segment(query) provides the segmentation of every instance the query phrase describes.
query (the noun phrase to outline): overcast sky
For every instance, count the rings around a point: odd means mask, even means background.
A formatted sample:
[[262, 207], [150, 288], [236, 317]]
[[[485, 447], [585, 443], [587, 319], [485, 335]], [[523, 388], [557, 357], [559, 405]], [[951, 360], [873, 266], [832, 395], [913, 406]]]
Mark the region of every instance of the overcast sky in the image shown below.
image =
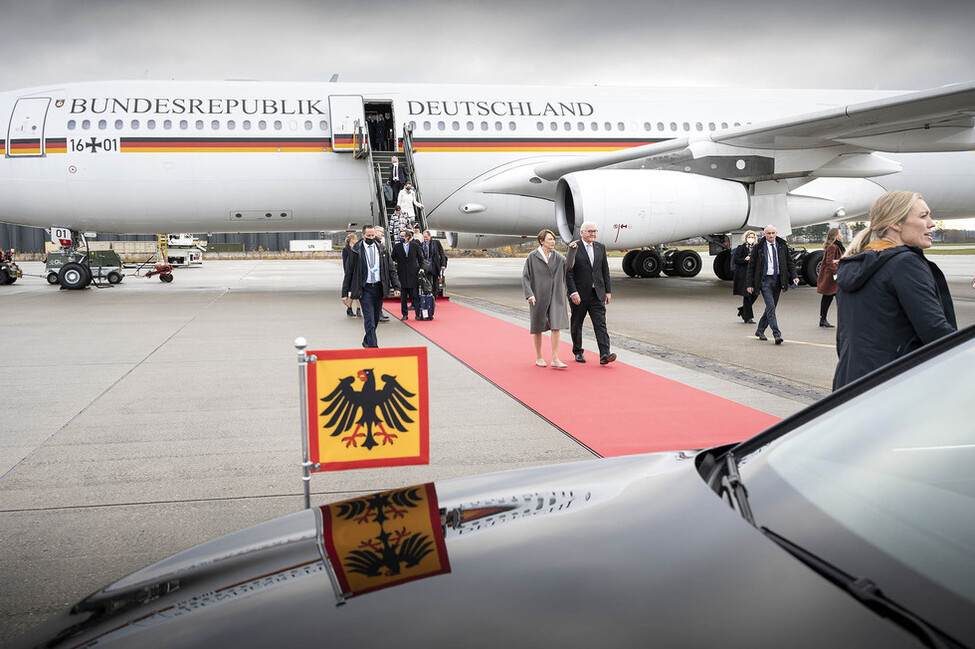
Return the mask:
[[87, 79], [181, 79], [327, 80], [337, 72], [341, 81], [449, 82], [536, 84], [922, 89], [975, 78], [975, 3], [970, 0], [811, 0], [807, 2], [736, 0], [462, 0], [417, 2], [299, 0], [1, 0], [0, 91]]

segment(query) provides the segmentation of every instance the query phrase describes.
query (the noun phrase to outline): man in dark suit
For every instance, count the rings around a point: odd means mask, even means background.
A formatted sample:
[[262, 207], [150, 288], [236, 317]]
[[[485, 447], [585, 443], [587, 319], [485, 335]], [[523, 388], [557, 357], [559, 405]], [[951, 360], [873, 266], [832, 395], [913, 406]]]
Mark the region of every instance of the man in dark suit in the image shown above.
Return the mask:
[[406, 183], [410, 181], [406, 164], [399, 162], [397, 157], [391, 157], [390, 175], [388, 183], [393, 189], [393, 201], [397, 201], [400, 192]]
[[771, 327], [776, 345], [782, 344], [784, 339], [777, 323], [776, 308], [781, 290], [788, 290], [790, 283], [793, 287], [798, 286], [799, 281], [794, 260], [789, 252], [788, 244], [784, 239], [777, 237], [777, 231], [774, 225], [768, 225], [764, 230], [764, 240], [756, 244], [752, 249], [751, 258], [747, 267], [747, 291], [750, 295], [760, 291], [765, 303], [765, 310], [758, 324], [755, 336], [762, 341], [768, 340], [764, 332], [767, 327]]
[[616, 360], [616, 354], [610, 352], [610, 341], [606, 325], [606, 305], [610, 303], [611, 297], [610, 277], [605, 245], [595, 241], [598, 232], [595, 223], [586, 222], [581, 225], [581, 239], [570, 244], [566, 260], [567, 273], [566, 282], [571, 311], [570, 330], [576, 362], [586, 362], [582, 345], [582, 327], [587, 314], [592, 323], [600, 355], [600, 364], [606, 365]]
[[393, 250], [393, 260], [396, 264], [398, 277], [401, 288], [401, 320], [408, 320], [408, 297], [416, 313], [419, 314], [419, 307], [418, 276], [421, 260], [421, 252], [420, 245], [412, 240], [413, 234], [412, 230], [404, 228], [402, 232], [403, 241], [397, 243]]
[[376, 238], [375, 228], [370, 224], [363, 227], [362, 239], [352, 247], [345, 268], [342, 290], [342, 301], [348, 308], [355, 299], [360, 300], [363, 316], [365, 335], [361, 345], [367, 348], [378, 347], [376, 329], [382, 310], [383, 299], [392, 286], [395, 295], [399, 297], [399, 285], [397, 276], [391, 272], [388, 255], [380, 242]]
[[447, 264], [447, 257], [441, 244], [437, 239], [433, 239], [429, 230], [425, 230], [422, 234], [423, 242], [421, 246], [424, 258], [430, 262], [431, 272], [434, 276], [438, 276], [445, 271]]

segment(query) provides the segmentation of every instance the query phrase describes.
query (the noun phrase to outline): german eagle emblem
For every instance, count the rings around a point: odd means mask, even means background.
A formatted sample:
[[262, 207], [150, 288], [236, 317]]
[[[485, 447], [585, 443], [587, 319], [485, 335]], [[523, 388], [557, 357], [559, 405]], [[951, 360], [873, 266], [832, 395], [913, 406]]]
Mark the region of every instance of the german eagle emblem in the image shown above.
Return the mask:
[[[407, 432], [404, 423], [414, 423], [408, 413], [417, 409], [408, 401], [416, 395], [408, 391], [392, 375], [382, 374], [383, 387], [378, 389], [373, 369], [361, 369], [355, 375], [363, 383], [361, 390], [354, 390], [355, 377], [351, 376], [340, 379], [337, 386], [320, 401], [330, 404], [319, 416], [331, 418], [322, 426], [327, 430], [334, 428], [330, 435], [334, 437], [352, 430], [352, 435], [340, 438], [349, 447], [359, 447], [359, 438], [364, 438], [360, 444], [369, 451], [380, 443], [375, 440], [380, 437], [383, 445], [392, 444], [399, 435], [386, 429], [383, 424], [399, 432]], [[364, 426], [366, 431], [360, 432]]]

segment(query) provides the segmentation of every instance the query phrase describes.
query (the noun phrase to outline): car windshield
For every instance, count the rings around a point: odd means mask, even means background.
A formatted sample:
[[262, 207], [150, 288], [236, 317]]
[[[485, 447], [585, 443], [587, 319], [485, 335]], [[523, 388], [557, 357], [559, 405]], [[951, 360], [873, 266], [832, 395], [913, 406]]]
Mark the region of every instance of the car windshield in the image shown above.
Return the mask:
[[738, 466], [756, 522], [823, 558], [850, 575], [872, 579], [888, 595], [919, 611], [923, 597], [936, 598], [928, 605], [970, 612], [975, 597], [975, 345], [970, 339], [856, 397], [842, 403], [769, 444], [742, 457]]

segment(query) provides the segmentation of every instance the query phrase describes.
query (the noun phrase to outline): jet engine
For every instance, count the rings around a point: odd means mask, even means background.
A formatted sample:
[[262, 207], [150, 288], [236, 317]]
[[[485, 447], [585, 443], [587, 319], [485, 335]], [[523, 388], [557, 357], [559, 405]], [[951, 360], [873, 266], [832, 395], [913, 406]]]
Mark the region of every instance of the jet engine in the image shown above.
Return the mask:
[[624, 170], [607, 169], [576, 172], [565, 175], [558, 182], [555, 201], [557, 225], [563, 241], [578, 239], [581, 224], [586, 221], [594, 221], [600, 232], [600, 241], [613, 250], [650, 246], [708, 233], [727, 232], [741, 227], [748, 219], [749, 201], [746, 188], [739, 183], [687, 173], [661, 170]]

